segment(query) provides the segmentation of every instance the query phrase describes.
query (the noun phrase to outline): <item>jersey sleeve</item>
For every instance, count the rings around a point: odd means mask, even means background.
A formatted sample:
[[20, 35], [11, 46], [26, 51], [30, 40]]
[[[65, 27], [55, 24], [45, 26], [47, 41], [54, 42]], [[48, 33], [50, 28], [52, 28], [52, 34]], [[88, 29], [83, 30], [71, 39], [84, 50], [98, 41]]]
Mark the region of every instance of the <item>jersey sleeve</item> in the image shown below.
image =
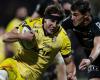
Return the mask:
[[30, 22], [29, 24], [30, 20], [29, 18], [27, 19], [21, 22], [23, 23], [19, 24], [19, 28], [18, 28], [20, 33], [21, 33], [28, 30], [28, 29], [32, 29], [30, 27]]
[[42, 18], [30, 19], [32, 18], [27, 18], [26, 20], [22, 22], [19, 26], [19, 32], [23, 32], [21, 33], [28, 31], [33, 30], [37, 27], [40, 27], [42, 24]]
[[61, 51], [60, 51], [62, 55], [64, 58], [69, 56], [71, 53], [72, 52], [71, 47], [71, 43], [66, 33], [64, 32], [63, 31], [62, 42], [62, 46]]
[[96, 36], [100, 36], [100, 21], [96, 22], [94, 25], [94, 29], [93, 29], [95, 37]]

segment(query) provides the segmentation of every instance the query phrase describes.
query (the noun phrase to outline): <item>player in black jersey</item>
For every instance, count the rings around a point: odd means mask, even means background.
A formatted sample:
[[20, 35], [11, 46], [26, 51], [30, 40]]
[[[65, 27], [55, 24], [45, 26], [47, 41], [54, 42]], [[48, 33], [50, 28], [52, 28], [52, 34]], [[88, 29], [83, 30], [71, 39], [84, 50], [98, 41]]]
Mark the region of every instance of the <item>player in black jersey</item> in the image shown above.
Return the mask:
[[80, 43], [84, 49], [88, 57], [85, 59], [84, 57], [80, 63], [79, 68], [81, 70], [83, 70], [88, 69], [89, 79], [90, 80], [100, 80], [100, 54], [99, 56], [100, 52], [100, 20], [97, 18], [95, 18], [92, 16], [91, 15], [89, 3], [86, 1], [78, 1], [76, 2], [73, 4], [72, 3], [71, 10], [71, 14], [72, 14], [70, 18], [69, 19], [65, 19], [62, 23], [62, 25], [66, 30], [71, 29], [75, 34], [75, 35], [78, 39]]

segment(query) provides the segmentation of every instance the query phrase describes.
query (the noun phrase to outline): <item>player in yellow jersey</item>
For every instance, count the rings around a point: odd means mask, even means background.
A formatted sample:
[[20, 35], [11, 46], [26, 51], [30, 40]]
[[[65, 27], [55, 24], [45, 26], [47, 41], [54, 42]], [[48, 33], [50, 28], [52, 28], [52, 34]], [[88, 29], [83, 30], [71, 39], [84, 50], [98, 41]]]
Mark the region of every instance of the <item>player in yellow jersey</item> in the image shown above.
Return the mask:
[[5, 48], [6, 50], [5, 43], [2, 41], [3, 37], [2, 35], [5, 33], [5, 29], [1, 26], [0, 27], [0, 64], [6, 57], [6, 53]]
[[[11, 30], [17, 26], [19, 26], [20, 23], [21, 25], [21, 22], [25, 20], [27, 17], [28, 19], [27, 15], [28, 17], [28, 12], [26, 7], [24, 5], [20, 5], [22, 6], [17, 7], [15, 11], [15, 15], [13, 19], [9, 22], [6, 28], [6, 32], [10, 32]], [[7, 43], [9, 44], [6, 44], [7, 48], [7, 53], [8, 51], [7, 57], [12, 57], [16, 52], [16, 47], [14, 46], [19, 46], [21, 45], [17, 42], [16, 42], [12, 44]]]
[[24, 6], [19, 6], [18, 8], [17, 6], [15, 13], [15, 17], [9, 22], [7, 26], [6, 31], [7, 32], [11, 31], [14, 27], [18, 26], [21, 22], [25, 20], [28, 15], [28, 12], [26, 7]]
[[[69, 39], [66, 33], [62, 27], [58, 24], [59, 22], [62, 18], [62, 11], [55, 5], [51, 5], [47, 7], [44, 14], [45, 14], [44, 18], [31, 19], [27, 19], [21, 24], [16, 28], [9, 32], [4, 35], [4, 42], [10, 42], [20, 41], [18, 42], [22, 45], [19, 47], [17, 47], [17, 53], [13, 58], [9, 58], [4, 61], [0, 64], [1, 71], [4, 70], [3, 72], [5, 73], [6, 77], [2, 77], [7, 79], [8, 80], [41, 80], [42, 78], [41, 79], [42, 74], [53, 61], [58, 52], [60, 52], [63, 57], [65, 61], [66, 65], [67, 80], [76, 80], [76, 75], [75, 77], [76, 72], [76, 68], [74, 64], [72, 55], [71, 54], [71, 44]], [[1, 77], [3, 75], [1, 74], [0, 74]]]

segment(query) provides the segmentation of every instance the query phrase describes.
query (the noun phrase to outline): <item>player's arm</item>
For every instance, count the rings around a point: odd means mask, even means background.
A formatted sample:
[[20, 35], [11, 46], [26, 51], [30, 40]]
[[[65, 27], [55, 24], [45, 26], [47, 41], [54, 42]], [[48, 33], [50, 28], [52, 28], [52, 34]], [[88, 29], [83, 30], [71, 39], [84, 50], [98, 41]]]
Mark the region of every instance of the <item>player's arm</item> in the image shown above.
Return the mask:
[[64, 58], [65, 63], [66, 65], [66, 67], [67, 71], [66, 69], [67, 73], [67, 79], [70, 80], [76, 80], [76, 67], [74, 63], [74, 60], [72, 55], [67, 56], [69, 57]]
[[[60, 51], [64, 59], [66, 66], [67, 76], [67, 80], [76, 80], [76, 67], [74, 63], [74, 60], [72, 55], [71, 44], [70, 40], [66, 33], [65, 32], [62, 38], [62, 46], [61, 51]], [[65, 35], [65, 36], [64, 37], [64, 35]]]
[[4, 34], [3, 39], [4, 42], [15, 42], [19, 40], [19, 39], [28, 40], [32, 40], [34, 35], [34, 33], [32, 32], [27, 32], [23, 33], [23, 34], [18, 32], [18, 28], [14, 28], [11, 32], [8, 32]]
[[94, 48], [93, 48], [91, 53], [89, 57], [90, 57], [92, 62], [99, 56], [100, 52], [100, 36], [96, 37], [94, 39]]
[[65, 37], [61, 38], [63, 39], [62, 45], [63, 44], [62, 46], [61, 53], [64, 59], [66, 66], [67, 76], [67, 80], [76, 80], [76, 74], [75, 76], [76, 72], [76, 67], [74, 63], [74, 59], [73, 59], [71, 47], [71, 43], [66, 33]]
[[96, 59], [100, 54], [100, 36], [98, 36], [94, 38], [94, 46], [88, 59], [83, 59], [80, 64], [79, 67], [79, 69], [83, 70], [87, 68], [87, 66], [89, 66], [95, 59], [96, 61]]
[[82, 60], [79, 66], [79, 69], [83, 70], [87, 68], [87, 66], [89, 66], [92, 62], [96, 60], [96, 59], [100, 54], [100, 21], [95, 23], [96, 25], [94, 27], [94, 31], [93, 31], [95, 36], [93, 42], [93, 48], [90, 54], [88, 59], [82, 59]]

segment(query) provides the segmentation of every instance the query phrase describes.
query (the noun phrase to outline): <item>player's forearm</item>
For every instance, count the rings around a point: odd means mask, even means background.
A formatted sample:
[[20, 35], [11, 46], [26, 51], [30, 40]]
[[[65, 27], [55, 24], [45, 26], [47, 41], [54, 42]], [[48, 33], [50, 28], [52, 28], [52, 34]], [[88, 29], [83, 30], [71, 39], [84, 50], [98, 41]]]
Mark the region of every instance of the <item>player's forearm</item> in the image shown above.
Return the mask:
[[20, 39], [20, 34], [19, 33], [15, 33], [7, 32], [9, 33], [5, 33], [3, 37], [3, 41], [6, 42], [14, 42], [18, 41], [19, 37]]
[[96, 59], [100, 54], [100, 44], [97, 44], [92, 50], [92, 51], [89, 57], [93, 59], [91, 60], [93, 63], [94, 59], [95, 61]]
[[72, 74], [74, 77], [76, 73], [76, 67], [74, 63], [73, 58], [74, 57], [70, 56], [65, 60], [67, 72], [67, 75]]
[[96, 37], [94, 40], [94, 48], [93, 48], [89, 57], [93, 58], [92, 59], [92, 63], [100, 54], [100, 37]]
[[74, 77], [76, 73], [76, 67], [73, 61], [72, 60], [69, 64], [68, 63], [66, 67], [67, 69], [67, 75], [72, 74]]

